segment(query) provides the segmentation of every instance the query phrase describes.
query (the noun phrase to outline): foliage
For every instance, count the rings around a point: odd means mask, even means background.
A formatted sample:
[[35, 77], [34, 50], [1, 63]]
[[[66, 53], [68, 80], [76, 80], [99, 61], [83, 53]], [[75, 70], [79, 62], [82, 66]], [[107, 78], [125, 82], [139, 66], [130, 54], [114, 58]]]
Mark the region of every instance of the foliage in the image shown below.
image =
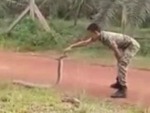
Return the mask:
[[[38, 51], [51, 50], [49, 49], [56, 50], [61, 50], [67, 46], [71, 43], [78, 40], [83, 37], [83, 39], [86, 33], [86, 29], [85, 29], [89, 22], [88, 21], [84, 19], [79, 21], [79, 23], [76, 27], [72, 26], [72, 21], [68, 21], [60, 19], [51, 19], [50, 24], [51, 28], [51, 32], [48, 33], [48, 32], [43, 31], [40, 26], [36, 21], [34, 23], [30, 18], [26, 18], [20, 23], [19, 23], [11, 33], [7, 35], [0, 35], [0, 48], [16, 50], [17, 51]], [[140, 54], [145, 55], [149, 55], [150, 53], [149, 48], [150, 50], [149, 41], [150, 43], [149, 33], [150, 35], [150, 30], [148, 29], [140, 29], [135, 33], [134, 37], [139, 41], [141, 45], [141, 49]], [[92, 54], [94, 54], [93, 52], [97, 53], [97, 50], [101, 50], [101, 48], [105, 49], [104, 48], [99, 42], [98, 44], [94, 44], [90, 46], [87, 47], [87, 50], [89, 50], [89, 52], [93, 51]], [[109, 28], [105, 29], [108, 30], [116, 32], [121, 32], [120, 27], [119, 28], [111, 27], [113, 28]]]
[[[67, 46], [70, 41], [76, 40], [76, 37], [81, 36], [82, 32], [80, 31], [84, 31], [84, 27], [83, 22], [81, 25], [74, 27], [72, 26], [72, 22], [70, 22], [63, 20], [56, 19], [52, 20], [51, 25], [50, 23], [51, 29], [51, 31], [49, 32], [45, 32], [36, 21], [34, 22], [29, 18], [27, 17], [18, 24], [13, 30], [10, 34], [6, 35], [0, 35], [0, 44], [1, 48], [7, 48], [12, 49], [18, 51], [37, 51], [53, 49], [58, 50], [62, 49], [62, 47]], [[59, 23], [59, 27], [58, 25]]]
[[[32, 22], [29, 18], [25, 19], [19, 24], [14, 29], [9, 36], [1, 35], [0, 42], [2, 48], [9, 48], [13, 47], [18, 50], [28, 50], [33, 51], [37, 50], [58, 49], [62, 49], [62, 47], [67, 46], [70, 41], [76, 40], [76, 37], [81, 37], [84, 32], [88, 22], [90, 22], [89, 17], [93, 18], [92, 22], [93, 21], [97, 22], [103, 27], [107, 30], [111, 29], [111, 31], [124, 32], [133, 36], [134, 37], [143, 38], [147, 38], [144, 40], [140, 40], [138, 39], [142, 46], [141, 53], [145, 55], [149, 53], [149, 30], [145, 34], [142, 30], [142, 28], [138, 29], [134, 29], [138, 27], [136, 26], [143, 27], [148, 27], [150, 10], [150, 4], [149, 0], [131, 0], [133, 1], [125, 0], [81, 0], [67, 0], [63, 1], [57, 0], [35, 0], [40, 9], [49, 22], [51, 28], [51, 32], [49, 33], [43, 31], [40, 26], [37, 22]], [[0, 9], [1, 14], [0, 15], [0, 21], [1, 27], [0, 31], [7, 27], [25, 8], [28, 4], [28, 0], [1, 0]], [[77, 21], [78, 23], [77, 26], [73, 26], [73, 22], [75, 25]], [[81, 19], [78, 21], [76, 20], [79, 18]], [[96, 16], [90, 16], [94, 14]], [[115, 29], [117, 25], [118, 29]], [[147, 22], [145, 23], [142, 25], [143, 22]]]
[[1, 45], [5, 48], [13, 46], [18, 50], [25, 50], [32, 51], [36, 50], [51, 49], [57, 46], [58, 48], [60, 41], [58, 44], [58, 40], [54, 40], [57, 38], [55, 32], [47, 33], [49, 32], [42, 31], [36, 22], [34, 22], [30, 19], [26, 18], [28, 19], [24, 19], [20, 24], [18, 24], [15, 28], [10, 34], [6, 35], [2, 35], [0, 41], [1, 39]]
[[[67, 0], [63, 1], [57, 0], [35, 0], [45, 17], [49, 17], [49, 16], [53, 17], [69, 19], [73, 19], [77, 17], [77, 18], [84, 17], [88, 17], [88, 18], [92, 15], [96, 14], [95, 22], [96, 21], [97, 21], [101, 24], [106, 24], [111, 23], [112, 25], [116, 19], [121, 22], [122, 21], [122, 17], [126, 15], [127, 21], [131, 26], [139, 26], [149, 18], [150, 12], [150, 1], [148, 0], [121, 0], [123, 1], [117, 0], [83, 0], [83, 5], [81, 8], [81, 0]], [[28, 0], [20, 0], [22, 1], [16, 0], [1, 0], [0, 8], [0, 12], [2, 12], [0, 15], [0, 17], [7, 16], [14, 16], [21, 12], [28, 4]], [[124, 6], [126, 8], [127, 12], [125, 15], [122, 10], [123, 10]]]

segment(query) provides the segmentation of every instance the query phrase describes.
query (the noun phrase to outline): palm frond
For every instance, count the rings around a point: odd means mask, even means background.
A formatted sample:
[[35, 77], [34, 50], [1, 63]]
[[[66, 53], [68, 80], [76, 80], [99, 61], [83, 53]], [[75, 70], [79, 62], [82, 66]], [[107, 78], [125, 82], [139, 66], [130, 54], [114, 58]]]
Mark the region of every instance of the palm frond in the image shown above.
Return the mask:
[[119, 4], [118, 6], [119, 2], [118, 1], [120, 0], [101, 0], [99, 4], [99, 10], [98, 14], [96, 14], [94, 18], [94, 22], [98, 23], [101, 27], [104, 27], [110, 24], [112, 19], [116, 18], [115, 17], [116, 11], [117, 13], [118, 8]]
[[150, 16], [150, 0], [134, 0], [133, 4], [130, 5], [130, 8], [128, 12], [128, 21], [130, 25], [135, 27], [139, 26], [145, 21], [148, 16], [149, 14]]

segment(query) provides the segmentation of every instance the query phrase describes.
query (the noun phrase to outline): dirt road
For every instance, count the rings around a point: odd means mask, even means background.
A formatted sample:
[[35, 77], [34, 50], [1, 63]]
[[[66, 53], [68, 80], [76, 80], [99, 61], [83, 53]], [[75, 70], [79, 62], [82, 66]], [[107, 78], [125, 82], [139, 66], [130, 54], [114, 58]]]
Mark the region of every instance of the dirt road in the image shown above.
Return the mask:
[[[52, 84], [56, 81], [57, 69], [57, 62], [54, 58], [50, 57], [35, 56], [28, 54], [19, 53], [5, 52], [0, 52], [0, 79], [3, 80], [22, 80], [28, 82], [47, 85]], [[90, 64], [90, 63], [72, 60], [67, 60], [66, 58], [64, 65], [64, 69], [63, 78], [59, 87], [66, 90], [72, 91], [83, 90], [89, 94], [102, 98], [108, 98], [109, 100], [109, 96], [115, 91], [111, 89], [110, 90], [109, 85], [114, 82], [116, 73], [114, 72], [116, 71], [115, 67], [103, 67], [99, 65]], [[129, 95], [127, 99], [115, 100], [113, 101], [120, 102], [127, 102], [133, 104], [142, 105], [146, 105], [150, 106], [150, 71], [147, 71], [135, 69], [130, 69], [128, 77], [129, 87]]]

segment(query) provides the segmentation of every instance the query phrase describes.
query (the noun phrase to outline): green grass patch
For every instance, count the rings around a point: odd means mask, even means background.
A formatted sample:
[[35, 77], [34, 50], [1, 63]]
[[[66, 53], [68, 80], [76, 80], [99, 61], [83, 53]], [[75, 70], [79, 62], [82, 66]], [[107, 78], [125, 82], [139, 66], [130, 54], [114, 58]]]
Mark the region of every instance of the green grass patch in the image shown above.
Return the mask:
[[[103, 65], [105, 66], [116, 65], [116, 63], [117, 63], [114, 55], [112, 51], [106, 48], [97, 48], [96, 50], [96, 47], [90, 47], [88, 48], [76, 49], [69, 54], [67, 54], [71, 57], [75, 59], [77, 59], [89, 62], [89, 63]], [[150, 60], [149, 56], [142, 56], [139, 54], [135, 56], [131, 62], [130, 67], [144, 69], [150, 69]]]
[[144, 57], [142, 56], [138, 56], [133, 60], [132, 67], [134, 67], [142, 69], [150, 69], [150, 60], [149, 56]]
[[77, 108], [73, 106], [70, 106], [69, 103], [63, 103], [61, 102], [63, 93], [55, 90], [53, 89], [49, 89], [29, 88], [25, 88], [25, 87], [8, 84], [0, 84], [0, 113], [144, 113], [144, 110], [139, 108], [135, 106], [123, 105], [118, 105], [111, 103], [113, 102], [102, 100], [102, 101], [89, 97], [84, 94], [85, 95], [80, 94], [80, 99], [81, 103], [79, 107]]

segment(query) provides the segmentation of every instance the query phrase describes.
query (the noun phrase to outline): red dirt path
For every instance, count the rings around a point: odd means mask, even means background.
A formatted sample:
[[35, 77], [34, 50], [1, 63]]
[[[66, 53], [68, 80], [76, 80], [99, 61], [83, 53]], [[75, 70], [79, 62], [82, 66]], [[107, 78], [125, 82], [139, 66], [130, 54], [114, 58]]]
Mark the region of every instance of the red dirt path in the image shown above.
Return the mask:
[[[0, 52], [0, 79], [3, 80], [22, 80], [28, 82], [41, 84], [48, 85], [52, 84], [56, 81], [57, 69], [57, 62], [54, 58], [38, 56], [34, 56], [29, 54], [5, 52]], [[83, 90], [92, 95], [95, 96], [103, 98], [109, 99], [109, 96], [114, 92], [113, 90], [109, 88], [109, 85], [114, 82], [115, 78], [115, 73], [116, 69], [113, 67], [103, 67], [99, 65], [94, 65], [92, 64], [79, 61], [72, 60], [68, 60], [66, 59], [64, 63], [64, 69], [63, 78], [59, 87], [63, 89], [66, 89], [70, 91], [78, 90], [82, 91]], [[125, 102], [133, 104], [142, 105], [146, 105], [150, 106], [150, 71], [139, 70], [135, 69], [130, 69], [129, 72], [128, 80], [129, 86], [129, 95], [127, 99], [119, 99], [112, 100], [117, 102]]]

